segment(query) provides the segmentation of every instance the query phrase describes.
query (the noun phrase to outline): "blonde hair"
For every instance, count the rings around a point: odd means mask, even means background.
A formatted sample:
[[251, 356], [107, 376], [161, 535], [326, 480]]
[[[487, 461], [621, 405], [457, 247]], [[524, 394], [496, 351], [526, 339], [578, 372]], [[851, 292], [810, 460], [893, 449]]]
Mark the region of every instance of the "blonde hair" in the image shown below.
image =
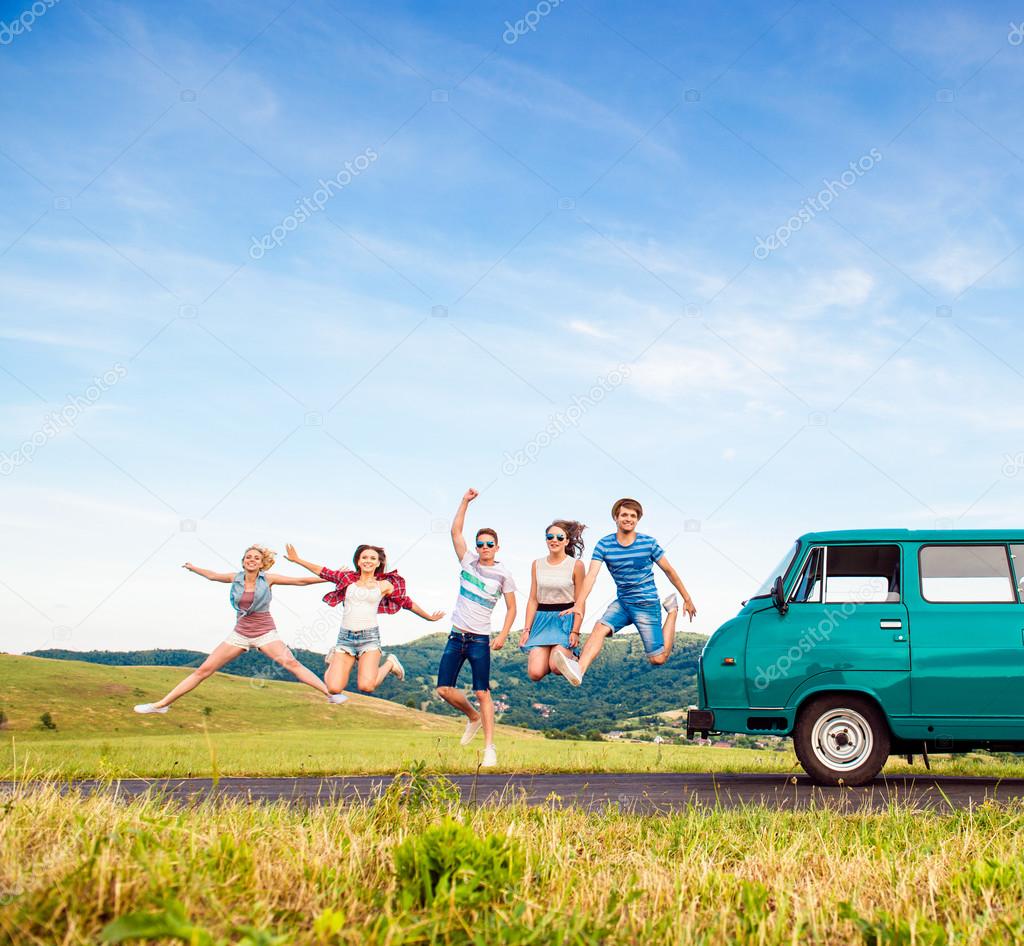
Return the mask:
[[257, 544], [252, 544], [248, 546], [243, 554], [243, 561], [245, 556], [250, 550], [255, 550], [261, 553], [262, 557], [262, 571], [268, 571], [273, 568], [276, 558], [276, 552], [263, 545]]

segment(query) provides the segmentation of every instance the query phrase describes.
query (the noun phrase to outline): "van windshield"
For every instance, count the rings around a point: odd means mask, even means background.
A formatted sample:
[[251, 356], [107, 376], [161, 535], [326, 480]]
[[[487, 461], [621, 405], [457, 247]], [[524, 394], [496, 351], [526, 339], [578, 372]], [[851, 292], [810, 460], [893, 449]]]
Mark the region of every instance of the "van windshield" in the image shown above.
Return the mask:
[[769, 574], [752, 598], [766, 597], [770, 595], [775, 579], [780, 576], [785, 578], [794, 560], [799, 549], [799, 542], [795, 542], [778, 564]]

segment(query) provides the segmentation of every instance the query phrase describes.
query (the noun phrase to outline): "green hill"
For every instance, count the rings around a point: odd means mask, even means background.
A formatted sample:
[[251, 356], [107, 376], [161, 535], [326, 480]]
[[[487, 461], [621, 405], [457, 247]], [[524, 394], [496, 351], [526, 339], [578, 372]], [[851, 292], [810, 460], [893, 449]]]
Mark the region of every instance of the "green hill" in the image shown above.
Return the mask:
[[254, 678], [247, 680], [216, 674], [177, 703], [168, 715], [139, 716], [132, 711], [133, 704], [154, 700], [169, 690], [183, 676], [179, 667], [103, 666], [79, 661], [42, 659], [32, 656], [0, 655], [0, 709], [4, 714], [3, 734], [43, 734], [42, 714], [48, 713], [60, 737], [120, 733], [126, 734], [314, 730], [319, 729], [373, 729], [455, 732], [453, 722], [384, 700], [351, 693], [350, 701], [339, 708], [328, 704], [318, 693], [306, 686]]
[[[652, 667], [645, 659], [638, 635], [629, 635], [609, 641], [588, 673], [585, 685], [577, 690], [554, 675], [534, 684], [526, 674], [526, 658], [512, 642], [493, 656], [492, 685], [504, 724], [541, 730], [550, 729], [607, 730], [616, 728], [623, 720], [677, 709], [696, 702], [696, 664], [706, 637], [686, 632], [678, 635], [672, 659], [662, 667]], [[374, 696], [390, 701], [450, 717], [457, 714], [434, 694], [435, 675], [447, 634], [432, 634], [409, 644], [387, 648], [399, 656], [408, 674], [403, 682], [390, 675]], [[190, 650], [92, 651], [43, 650], [31, 652], [30, 656], [122, 666], [197, 666], [206, 654]], [[267, 680], [293, 680], [287, 672], [255, 651], [243, 655], [226, 668], [225, 673]], [[312, 651], [297, 649], [294, 656], [319, 675], [324, 671], [324, 656]], [[468, 687], [468, 667], [462, 677]], [[171, 682], [181, 677], [179, 670]]]

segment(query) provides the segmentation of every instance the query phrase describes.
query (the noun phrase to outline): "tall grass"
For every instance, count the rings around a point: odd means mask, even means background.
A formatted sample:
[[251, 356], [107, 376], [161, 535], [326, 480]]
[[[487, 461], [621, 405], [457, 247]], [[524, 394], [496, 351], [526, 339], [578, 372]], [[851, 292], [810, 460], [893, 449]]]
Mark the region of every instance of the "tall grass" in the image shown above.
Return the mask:
[[223, 803], [181, 808], [153, 799], [131, 801], [16, 788], [0, 806], [0, 943], [79, 945], [104, 941], [189, 942], [197, 946], [295, 944], [641, 943], [653, 946], [682, 943], [994, 943], [1024, 938], [1024, 805], [986, 806], [967, 811], [917, 812], [905, 807], [854, 815], [823, 809], [795, 812], [755, 807], [727, 810], [689, 809], [667, 817], [643, 817], [612, 810], [596, 815], [573, 809], [464, 806], [445, 782], [425, 782], [419, 773], [398, 781], [375, 803], [319, 808]]

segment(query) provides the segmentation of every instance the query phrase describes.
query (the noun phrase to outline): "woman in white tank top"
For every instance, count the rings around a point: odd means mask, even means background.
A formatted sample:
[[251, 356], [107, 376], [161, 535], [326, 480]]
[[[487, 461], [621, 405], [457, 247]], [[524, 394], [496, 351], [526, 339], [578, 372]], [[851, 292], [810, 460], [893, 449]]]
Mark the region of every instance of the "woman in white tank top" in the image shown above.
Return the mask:
[[439, 621], [444, 615], [443, 611], [427, 612], [406, 595], [404, 579], [395, 571], [386, 571], [386, 556], [383, 548], [369, 545], [358, 545], [352, 560], [355, 569], [333, 570], [300, 558], [293, 545], [287, 544], [287, 559], [301, 565], [324, 580], [336, 583], [336, 590], [325, 596], [324, 601], [334, 607], [341, 602], [343, 609], [342, 620], [336, 643], [326, 655], [327, 668], [324, 680], [333, 702], [342, 702], [348, 698], [344, 695], [353, 667], [357, 667], [357, 686], [362, 693], [371, 693], [392, 673], [400, 680], [404, 679], [405, 671], [396, 654], [390, 654], [383, 662], [379, 622], [379, 613], [396, 613], [402, 607], [428, 621]]
[[562, 615], [563, 611], [571, 609], [584, 577], [584, 567], [579, 558], [583, 550], [582, 533], [586, 527], [574, 520], [557, 520], [548, 527], [545, 533], [548, 555], [534, 561], [531, 571], [531, 589], [527, 607], [525, 627], [521, 633], [520, 646], [528, 655], [528, 673], [531, 680], [538, 681], [551, 672], [560, 673], [553, 661], [554, 654], [560, 650], [572, 659], [579, 643], [579, 629], [583, 615], [575, 614]]

